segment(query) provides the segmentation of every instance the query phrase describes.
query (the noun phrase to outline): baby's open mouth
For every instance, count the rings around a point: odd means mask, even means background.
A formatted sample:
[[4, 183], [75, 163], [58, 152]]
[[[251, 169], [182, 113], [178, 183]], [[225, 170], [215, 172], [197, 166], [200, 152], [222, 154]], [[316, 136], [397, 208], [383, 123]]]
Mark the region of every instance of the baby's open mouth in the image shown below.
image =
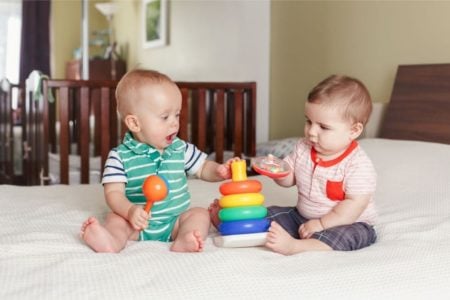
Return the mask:
[[177, 133], [174, 133], [166, 137], [166, 140], [169, 144], [172, 143], [175, 138]]

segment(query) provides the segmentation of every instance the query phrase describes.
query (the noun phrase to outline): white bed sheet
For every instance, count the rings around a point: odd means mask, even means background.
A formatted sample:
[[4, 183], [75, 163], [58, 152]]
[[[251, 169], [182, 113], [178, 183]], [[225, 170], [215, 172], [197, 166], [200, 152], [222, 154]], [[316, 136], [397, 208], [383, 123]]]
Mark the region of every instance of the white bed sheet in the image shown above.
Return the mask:
[[[75, 155], [69, 154], [69, 184], [80, 184], [81, 180], [81, 158], [79, 155]], [[50, 184], [60, 184], [60, 155], [49, 152], [48, 156], [49, 164], [49, 170]], [[101, 183], [101, 156], [90, 156], [89, 159], [89, 183]]]
[[[376, 200], [379, 209], [378, 242], [368, 248], [351, 252], [310, 252], [287, 257], [274, 253], [262, 247], [242, 248], [217, 248], [208, 237], [204, 252], [191, 254], [173, 253], [168, 250], [169, 244], [158, 242], [130, 242], [127, 248], [119, 254], [97, 254], [83, 244], [78, 237], [79, 226], [90, 214], [103, 218], [108, 210], [104, 202], [100, 185], [33, 187], [0, 186], [0, 299], [29, 299], [33, 298], [56, 299], [189, 299], [318, 299], [430, 299], [448, 298], [450, 288], [450, 146], [431, 143], [370, 139], [360, 141], [373, 160], [379, 176]], [[265, 177], [256, 177], [262, 181], [267, 204], [295, 205], [296, 191], [279, 187]], [[191, 180], [189, 184], [193, 198], [193, 205], [206, 207], [213, 198], [219, 196], [219, 183], [207, 183]]]

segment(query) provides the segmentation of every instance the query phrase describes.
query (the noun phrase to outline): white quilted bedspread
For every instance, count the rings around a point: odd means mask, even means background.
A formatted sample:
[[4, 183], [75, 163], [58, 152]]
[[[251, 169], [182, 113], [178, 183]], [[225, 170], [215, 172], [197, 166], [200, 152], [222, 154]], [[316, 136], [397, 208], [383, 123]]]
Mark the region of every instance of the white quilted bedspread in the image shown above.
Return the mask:
[[[0, 186], [0, 299], [290, 299], [437, 299], [450, 297], [450, 146], [430, 143], [369, 139], [361, 142], [376, 166], [379, 178], [376, 199], [379, 211], [378, 240], [373, 246], [354, 252], [310, 252], [287, 257], [274, 253], [262, 247], [242, 248], [217, 248], [208, 237], [204, 252], [191, 254], [171, 253], [168, 244], [157, 242], [131, 242], [121, 254], [96, 254], [79, 240], [78, 234], [81, 223], [91, 214], [103, 218], [107, 212], [100, 185], [33, 187]], [[258, 177], [262, 182], [267, 205], [295, 205], [296, 189], [282, 189], [266, 178]], [[194, 206], [207, 207], [212, 199], [219, 196], [219, 183], [208, 183], [192, 180], [190, 184]]]

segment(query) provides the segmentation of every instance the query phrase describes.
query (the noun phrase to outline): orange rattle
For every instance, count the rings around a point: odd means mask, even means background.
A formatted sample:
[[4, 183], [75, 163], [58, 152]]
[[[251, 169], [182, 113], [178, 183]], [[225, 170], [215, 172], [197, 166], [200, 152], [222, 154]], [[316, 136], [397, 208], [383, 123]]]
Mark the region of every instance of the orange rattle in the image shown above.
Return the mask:
[[154, 202], [163, 200], [167, 196], [168, 192], [168, 185], [165, 179], [157, 175], [150, 175], [145, 180], [142, 187], [143, 193], [147, 201], [144, 209], [148, 214], [154, 203]]

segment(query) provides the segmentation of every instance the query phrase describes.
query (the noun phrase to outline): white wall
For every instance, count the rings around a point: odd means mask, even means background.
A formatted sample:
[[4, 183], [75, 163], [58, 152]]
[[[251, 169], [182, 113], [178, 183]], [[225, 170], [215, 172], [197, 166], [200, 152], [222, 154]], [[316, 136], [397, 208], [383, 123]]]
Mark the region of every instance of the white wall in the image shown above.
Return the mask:
[[[134, 8], [127, 11], [135, 11], [135, 17], [139, 19], [139, 33], [132, 30], [127, 31], [123, 28], [117, 30], [119, 43], [130, 42], [134, 43], [128, 45], [128, 61], [131, 68], [137, 66], [155, 69], [167, 74], [174, 80], [193, 81], [257, 81], [257, 142], [267, 141], [269, 129], [269, 61], [270, 39], [270, 0], [248, 1], [233, 1], [223, 0], [209, 1], [171, 0], [169, 4], [169, 45], [159, 48], [143, 49], [142, 34], [141, 6], [137, 7], [135, 2]], [[126, 26], [124, 19], [115, 25]], [[136, 23], [135, 19], [131, 21], [127, 15], [128, 22]], [[130, 32], [135, 36], [130, 38]]]

